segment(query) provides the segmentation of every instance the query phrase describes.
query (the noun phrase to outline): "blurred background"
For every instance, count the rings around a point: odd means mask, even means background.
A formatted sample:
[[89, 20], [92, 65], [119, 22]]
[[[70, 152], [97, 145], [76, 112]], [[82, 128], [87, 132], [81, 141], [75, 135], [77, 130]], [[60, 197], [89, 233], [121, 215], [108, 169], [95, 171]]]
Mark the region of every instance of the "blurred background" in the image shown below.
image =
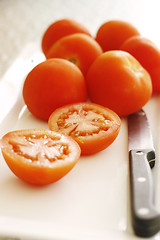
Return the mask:
[[119, 19], [131, 22], [133, 24], [138, 28], [142, 35], [149, 38], [158, 45], [160, 45], [160, 17], [159, 10], [160, 0], [35, 0], [37, 1], [29, 0], [0, 0], [0, 79], [6, 71], [11, 65], [25, 47], [31, 42], [36, 42], [40, 47], [41, 43], [41, 39], [44, 32], [49, 25], [55, 21], [62, 18], [72, 18], [84, 24], [89, 29], [93, 36], [95, 36], [97, 30], [102, 23], [111, 19]]

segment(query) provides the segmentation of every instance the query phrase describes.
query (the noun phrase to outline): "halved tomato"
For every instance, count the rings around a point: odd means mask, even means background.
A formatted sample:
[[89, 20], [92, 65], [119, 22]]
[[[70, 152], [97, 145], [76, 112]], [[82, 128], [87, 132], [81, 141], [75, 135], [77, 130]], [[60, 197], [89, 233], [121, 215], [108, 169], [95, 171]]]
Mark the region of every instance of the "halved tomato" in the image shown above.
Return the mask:
[[19, 130], [10, 132], [3, 136], [1, 140], [1, 147], [2, 153], [7, 164], [14, 174], [21, 179], [29, 183], [37, 185], [41, 185], [48, 184], [54, 182], [58, 180], [64, 176], [71, 170], [78, 160], [80, 156], [80, 149], [77, 143], [71, 138], [63, 135], [59, 133], [48, 130], [36, 129], [26, 129], [24, 130]]
[[118, 134], [120, 129], [121, 121], [119, 117], [116, 113], [109, 109], [96, 104], [90, 103], [85, 102], [85, 103], [74, 104], [65, 106], [57, 109], [52, 113], [49, 119], [48, 124], [50, 129], [57, 131], [70, 136], [80, 145], [82, 155], [87, 155], [95, 153], [100, 151], [104, 149], [110, 145], [116, 138]]

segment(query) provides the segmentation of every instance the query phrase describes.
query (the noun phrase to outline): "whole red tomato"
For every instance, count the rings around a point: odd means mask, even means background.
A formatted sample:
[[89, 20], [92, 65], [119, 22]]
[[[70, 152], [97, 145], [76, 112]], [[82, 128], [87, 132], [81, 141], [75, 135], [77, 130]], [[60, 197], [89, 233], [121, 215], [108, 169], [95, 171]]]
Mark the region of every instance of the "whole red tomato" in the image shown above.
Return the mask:
[[48, 120], [49, 116], [55, 109], [64, 105], [79, 102], [86, 100], [86, 83], [83, 75], [76, 65], [66, 60], [62, 59], [54, 59], [54, 58], [45, 61], [37, 65], [27, 76], [24, 83], [23, 90], [23, 96], [25, 103], [32, 114], [39, 118], [43, 120]]
[[45, 55], [46, 55], [49, 50], [56, 41], [65, 36], [76, 33], [83, 33], [88, 35], [91, 36], [88, 29], [82, 24], [72, 19], [64, 18], [65, 19], [61, 19], [54, 22], [50, 25], [49, 26], [44, 33], [42, 39], [42, 49]]
[[120, 48], [120, 47], [125, 40], [131, 37], [136, 35], [140, 35], [139, 31], [136, 28], [136, 27], [131, 24], [131, 23], [119, 20], [112, 20], [104, 23], [100, 26], [97, 32], [96, 37], [97, 42], [99, 43], [103, 50], [104, 51], [115, 50], [119, 50]]
[[147, 102], [150, 98], [152, 93], [152, 84], [150, 76], [148, 73], [134, 57], [130, 54], [126, 52], [122, 51], [109, 51], [102, 54], [94, 61], [89, 70], [86, 78], [88, 87], [88, 91], [91, 101], [109, 108], [116, 112], [120, 116], [126, 116], [142, 108]]
[[120, 48], [123, 50], [128, 52], [135, 57], [148, 72], [150, 75], [152, 80], [153, 90], [153, 94], [157, 94], [160, 93], [160, 51], [158, 47], [150, 40], [142, 36], [134, 36], [125, 41]]
[[102, 52], [102, 50], [99, 44], [91, 37], [85, 34], [79, 33], [75, 33], [77, 34], [72, 34], [64, 37], [60, 39], [53, 45], [52, 46], [46, 55], [47, 58], [62, 58], [70, 61], [77, 65], [85, 76], [88, 70], [88, 69], [93, 62]]

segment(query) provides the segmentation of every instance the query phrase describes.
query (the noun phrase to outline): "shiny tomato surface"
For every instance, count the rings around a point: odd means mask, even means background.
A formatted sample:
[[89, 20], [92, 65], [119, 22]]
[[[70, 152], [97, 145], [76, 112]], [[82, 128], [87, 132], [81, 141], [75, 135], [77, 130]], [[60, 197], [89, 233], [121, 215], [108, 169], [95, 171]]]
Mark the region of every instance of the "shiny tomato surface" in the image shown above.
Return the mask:
[[27, 76], [24, 82], [23, 89], [23, 96], [25, 103], [27, 106], [29, 111], [38, 118], [47, 121], [52, 112], [57, 108], [67, 104], [70, 104], [86, 100], [86, 83], [84, 77], [82, 73], [76, 65], [66, 60], [57, 58], [51, 58], [39, 64], [30, 71]]
[[117, 113], [121, 117], [128, 116], [128, 115], [137, 111], [143, 107], [149, 100], [152, 94], [152, 83], [151, 78], [149, 74], [137, 60], [130, 54], [124, 51], [115, 51], [108, 51], [102, 54], [98, 57], [96, 59], [90, 67], [86, 77], [88, 92], [89, 97], [92, 102], [102, 105], [111, 109]]
[[142, 36], [134, 36], [125, 41], [122, 45], [120, 49], [124, 51], [128, 52], [137, 59], [146, 70], [147, 70], [151, 77], [153, 89], [153, 94], [159, 94], [160, 92], [160, 51], [158, 47], [150, 40]]
[[42, 51], [44, 52], [45, 56], [55, 42], [65, 36], [76, 33], [83, 33], [88, 35], [91, 36], [91, 35], [88, 29], [82, 24], [74, 20], [75, 19], [63, 18], [65, 19], [61, 19], [54, 22], [50, 25], [48, 27], [45, 31], [42, 38], [42, 44], [41, 42], [42, 47]]

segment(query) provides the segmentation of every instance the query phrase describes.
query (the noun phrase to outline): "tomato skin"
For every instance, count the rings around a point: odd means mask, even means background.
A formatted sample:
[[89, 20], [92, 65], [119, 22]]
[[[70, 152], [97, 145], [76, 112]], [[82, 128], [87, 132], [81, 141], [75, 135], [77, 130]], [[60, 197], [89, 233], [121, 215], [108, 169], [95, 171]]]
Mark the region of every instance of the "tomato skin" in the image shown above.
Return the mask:
[[[9, 132], [1, 138], [1, 150], [5, 160], [7, 164], [10, 169], [17, 177], [26, 182], [30, 184], [39, 185], [44, 185], [52, 183], [57, 181], [66, 175], [74, 166], [77, 162], [80, 156], [80, 149], [77, 143], [70, 138], [61, 134], [52, 131], [39, 129], [27, 129], [23, 130], [20, 130]], [[33, 162], [32, 158], [27, 159], [25, 155], [21, 155], [18, 151], [15, 150], [17, 145], [12, 146], [13, 142], [19, 137], [23, 138], [24, 137], [32, 136], [34, 135], [39, 138], [44, 135], [50, 137], [54, 139], [58, 137], [60, 141], [65, 143], [69, 145], [70, 152], [66, 158], [62, 160], [55, 160], [55, 162], [50, 162], [47, 159], [46, 162], [38, 162], [37, 159]]]
[[88, 69], [95, 59], [101, 54], [102, 54], [102, 50], [99, 44], [91, 37], [85, 34], [81, 33], [75, 33], [77, 34], [72, 34], [68, 36], [66, 36], [60, 39], [53, 45], [52, 46], [46, 55], [47, 59], [50, 58], [63, 58], [67, 60], [71, 61], [77, 65], [85, 76], [88, 70]]
[[135, 36], [128, 39], [124, 42], [120, 48], [121, 50], [129, 52], [131, 55], [135, 57], [148, 72], [150, 75], [152, 80], [153, 90], [153, 94], [156, 94], [160, 93], [160, 52], [158, 48], [153, 42], [146, 38], [142, 36]]
[[120, 49], [120, 47], [125, 40], [131, 37], [136, 35], [140, 35], [139, 31], [131, 24], [127, 22], [118, 20], [110, 20], [112, 21], [108, 21], [102, 24], [98, 30], [96, 36], [96, 40], [100, 45], [102, 47], [103, 51], [118, 50]]
[[[103, 150], [113, 143], [116, 138], [117, 137], [120, 130], [121, 122], [121, 121], [119, 117], [116, 113], [109, 109], [93, 103], [86, 102], [84, 103], [80, 103], [76, 104], [68, 105], [65, 106], [55, 110], [51, 115], [48, 122], [49, 128], [49, 129], [60, 132], [67, 135], [71, 136], [79, 145], [81, 149], [81, 154], [84, 155], [91, 155]], [[64, 116], [71, 112], [77, 111], [80, 115], [75, 117], [75, 121], [79, 122], [78, 127], [78, 129], [81, 123], [82, 125], [86, 122], [90, 123], [92, 127], [98, 120], [94, 119], [92, 120], [89, 116], [84, 117], [83, 112], [83, 110], [87, 112], [88, 111], [95, 113], [95, 112], [100, 115], [103, 116], [109, 121], [107, 131], [104, 130], [97, 133], [91, 131], [89, 127], [87, 130], [87, 128], [83, 130], [83, 126], [82, 129], [82, 133], [79, 129], [80, 133], [79, 135], [73, 134], [73, 128], [71, 132], [70, 129], [70, 125], [68, 129], [66, 128], [68, 127], [59, 127], [58, 123], [59, 119], [61, 122], [61, 117], [63, 118], [63, 114]], [[81, 117], [82, 121], [79, 120], [79, 116]], [[73, 127], [75, 126], [73, 123]], [[90, 119], [87, 118], [89, 117]]]
[[116, 112], [120, 117], [128, 115], [142, 108], [147, 102], [150, 98], [152, 94], [152, 85], [150, 76], [148, 73], [133, 56], [126, 52], [117, 50], [119, 51], [109, 51], [103, 54], [97, 58], [91, 66], [89, 70], [86, 78], [88, 90], [89, 97], [91, 101], [109, 108]]
[[61, 19], [52, 23], [46, 30], [43, 35], [41, 44], [42, 46], [42, 51], [44, 52], [45, 56], [49, 50], [54, 43], [61, 38], [68, 35], [76, 33], [83, 33], [88, 35], [91, 36], [91, 35], [87, 28], [80, 23], [72, 19]]
[[23, 96], [25, 103], [32, 114], [41, 119], [47, 121], [51, 113], [57, 108], [66, 104], [68, 104], [86, 100], [86, 85], [85, 80], [83, 75], [77, 66], [66, 60], [56, 58], [58, 59], [49, 59], [37, 65], [27, 76], [24, 83], [23, 90]]

